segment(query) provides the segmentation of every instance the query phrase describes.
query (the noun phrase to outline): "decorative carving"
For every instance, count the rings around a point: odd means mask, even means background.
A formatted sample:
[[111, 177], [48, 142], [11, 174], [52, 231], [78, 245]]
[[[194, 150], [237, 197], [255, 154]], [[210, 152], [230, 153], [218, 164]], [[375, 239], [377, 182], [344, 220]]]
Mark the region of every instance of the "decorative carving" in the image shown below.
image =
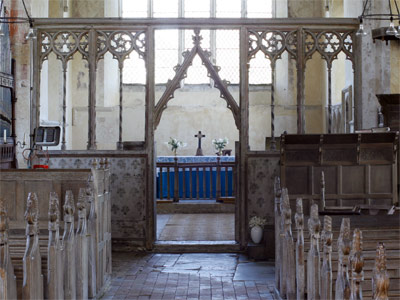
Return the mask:
[[59, 201], [57, 193], [51, 191], [50, 195], [48, 216], [49, 216], [48, 228], [49, 232], [48, 247], [47, 272], [46, 291], [46, 299], [64, 299], [64, 282], [63, 278], [64, 274], [63, 257], [63, 252], [60, 240], [59, 231], [59, 219], [60, 215], [59, 208]]
[[342, 220], [338, 242], [338, 269], [336, 282], [335, 287], [335, 299], [338, 300], [350, 299], [350, 294], [351, 296], [349, 277], [348, 270], [348, 266], [349, 256], [351, 248], [350, 231], [350, 218], [343, 218]]
[[0, 197], [0, 299], [8, 300], [17, 298], [16, 283], [16, 278], [14, 274], [14, 270], [9, 252], [8, 237], [8, 218], [6, 205], [4, 199]]
[[323, 247], [323, 257], [322, 262], [323, 260], [321, 271], [321, 279], [320, 298], [325, 300], [330, 300], [333, 298], [332, 279], [332, 263], [331, 258], [333, 237], [332, 230], [332, 217], [325, 215], [324, 218], [324, 227], [321, 235], [321, 239]]
[[386, 251], [384, 243], [379, 243], [376, 251], [375, 266], [373, 272], [372, 284], [373, 298], [375, 300], [388, 300], [389, 282], [389, 278], [386, 267]]
[[302, 200], [301, 198], [296, 198], [296, 205], [295, 224], [297, 233], [296, 252], [296, 290], [297, 300], [305, 299], [305, 276], [304, 253], [304, 220]]
[[280, 290], [280, 286], [281, 266], [282, 268], [281, 259], [282, 254], [281, 241], [281, 212], [280, 210], [281, 194], [280, 177], [276, 176], [274, 185], [275, 199], [274, 207], [275, 215], [275, 287]]
[[310, 249], [308, 254], [307, 263], [307, 294], [308, 299], [320, 299], [319, 291], [320, 287], [320, 263], [319, 242], [320, 236], [321, 226], [318, 214], [318, 205], [314, 203], [311, 207], [310, 216], [308, 223], [308, 229], [310, 237]]
[[292, 222], [291, 219], [291, 212], [288, 192], [287, 188], [282, 188], [282, 199], [281, 206], [282, 216], [281, 223], [282, 221], [283, 231], [284, 235], [282, 244], [283, 250], [283, 255], [282, 264], [284, 276], [284, 280], [286, 280], [286, 293], [281, 292], [282, 295], [286, 295], [286, 299], [294, 299], [296, 296], [295, 278], [296, 274], [295, 258], [295, 254], [294, 245], [291, 227]]
[[75, 211], [73, 194], [71, 190], [67, 190], [65, 195], [64, 212], [64, 231], [63, 238], [64, 260], [64, 266], [69, 266], [64, 269], [64, 297], [67, 299], [76, 299], [76, 263], [75, 256], [76, 248], [74, 228], [74, 213]]
[[352, 252], [351, 251], [350, 261], [352, 273], [351, 292], [351, 300], [363, 300], [362, 291], [362, 287], [361, 285], [364, 278], [363, 265], [364, 267], [364, 258], [362, 254], [362, 232], [357, 228], [356, 228], [353, 235]]
[[182, 55], [184, 58], [182, 65], [177, 65], [174, 69], [176, 73], [173, 79], [167, 82], [167, 86], [162, 96], [155, 107], [155, 118], [154, 127], [156, 129], [161, 119], [162, 112], [167, 108], [167, 104], [174, 96], [174, 91], [180, 87], [181, 80], [185, 78], [187, 70], [191, 64], [196, 54], [198, 54], [202, 61], [202, 63], [206, 68], [208, 72], [208, 76], [214, 80], [214, 87], [220, 90], [220, 97], [226, 101], [228, 107], [232, 112], [237, 128], [240, 129], [240, 115], [239, 106], [227, 88], [229, 82], [222, 80], [218, 74], [220, 68], [212, 64], [210, 60], [210, 54], [208, 51], [201, 49], [201, 42], [202, 38], [198, 29], [194, 30], [195, 35], [193, 37], [194, 47], [189, 51], [185, 51]]
[[23, 278], [22, 291], [23, 299], [43, 299], [43, 276], [41, 272], [41, 258], [39, 246], [39, 240], [38, 235], [39, 231], [38, 224], [39, 211], [38, 206], [38, 199], [36, 193], [32, 192], [28, 194], [26, 211], [24, 216], [27, 223], [26, 226], [26, 232], [27, 240], [26, 247], [23, 259]]

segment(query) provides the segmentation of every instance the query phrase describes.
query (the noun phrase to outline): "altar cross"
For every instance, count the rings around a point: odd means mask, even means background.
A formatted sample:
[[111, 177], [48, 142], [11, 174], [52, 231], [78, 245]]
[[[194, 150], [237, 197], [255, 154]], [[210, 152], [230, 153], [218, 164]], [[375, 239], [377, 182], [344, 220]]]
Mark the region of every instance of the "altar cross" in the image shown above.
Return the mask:
[[198, 147], [196, 152], [196, 156], [203, 156], [203, 154], [201, 146], [201, 139], [206, 136], [202, 134], [200, 130], [199, 132], [194, 136], [198, 138]]

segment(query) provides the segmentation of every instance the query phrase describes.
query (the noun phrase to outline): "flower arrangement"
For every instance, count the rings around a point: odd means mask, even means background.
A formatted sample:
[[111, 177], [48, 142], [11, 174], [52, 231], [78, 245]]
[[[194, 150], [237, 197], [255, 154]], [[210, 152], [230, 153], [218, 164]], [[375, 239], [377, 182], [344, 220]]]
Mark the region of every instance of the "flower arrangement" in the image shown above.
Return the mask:
[[226, 138], [213, 139], [212, 142], [216, 150], [218, 150], [219, 155], [223, 154], [222, 153], [222, 151], [229, 142], [227, 138], [225, 137]]
[[175, 156], [176, 156], [176, 152], [179, 147], [185, 147], [186, 145], [186, 143], [182, 143], [184, 142], [178, 140], [175, 138], [170, 137], [170, 141], [169, 141], [165, 143], [171, 147], [171, 151], [173, 151]]
[[260, 226], [262, 229], [266, 224], [266, 219], [261, 217], [255, 216], [254, 216], [250, 219], [249, 223], [249, 227], [252, 228], [256, 226]]

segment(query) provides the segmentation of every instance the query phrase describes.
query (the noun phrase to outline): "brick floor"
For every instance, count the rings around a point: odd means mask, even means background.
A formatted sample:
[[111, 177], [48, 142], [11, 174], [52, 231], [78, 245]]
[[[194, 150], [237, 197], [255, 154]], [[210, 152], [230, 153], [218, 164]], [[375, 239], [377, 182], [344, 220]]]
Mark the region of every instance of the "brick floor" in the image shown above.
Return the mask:
[[[273, 299], [273, 275], [259, 276], [255, 281], [253, 276], [249, 276], [254, 280], [234, 280], [235, 273], [243, 271], [237, 268], [238, 264], [243, 263], [243, 259], [239, 260], [239, 254], [157, 254], [123, 253], [113, 253], [113, 273], [111, 283], [105, 294], [101, 299], [178, 299], [187, 300], [210, 299], [214, 300], [225, 299]], [[246, 278], [246, 273], [244, 273], [236, 278]], [[252, 272], [251, 268], [244, 272]], [[271, 274], [271, 270], [267, 270], [267, 274]]]

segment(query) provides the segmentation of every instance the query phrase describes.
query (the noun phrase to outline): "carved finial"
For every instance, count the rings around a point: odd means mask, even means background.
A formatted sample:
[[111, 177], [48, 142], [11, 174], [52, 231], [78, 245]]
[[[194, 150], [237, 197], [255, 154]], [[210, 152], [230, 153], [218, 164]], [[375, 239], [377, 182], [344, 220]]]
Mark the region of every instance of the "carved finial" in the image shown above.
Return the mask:
[[100, 169], [104, 169], [105, 167], [105, 159], [103, 158], [100, 159], [99, 167]]
[[77, 206], [77, 208], [80, 212], [81, 211], [84, 209], [86, 209], [86, 203], [87, 193], [87, 189], [85, 188], [80, 188], [79, 191]]
[[38, 199], [36, 193], [32, 192], [31, 191], [28, 195], [27, 202], [27, 206], [26, 211], [24, 217], [28, 224], [37, 224], [38, 219], [39, 215], [38, 204]]
[[352, 272], [352, 299], [362, 299], [362, 294], [361, 283], [364, 278], [363, 273], [364, 259], [362, 253], [362, 232], [357, 228], [353, 232], [352, 253], [350, 259], [351, 266]]
[[276, 197], [279, 198], [281, 195], [281, 188], [280, 177], [276, 176], [275, 179], [274, 189]]
[[59, 224], [59, 219], [60, 215], [59, 208], [59, 203], [58, 194], [55, 192], [50, 192], [49, 205], [49, 209], [48, 213], [49, 219], [49, 230], [55, 230], [58, 228]]
[[284, 224], [288, 225], [291, 224], [291, 213], [289, 197], [287, 188], [283, 188], [282, 191], [282, 200], [280, 204], [281, 212], [282, 212], [283, 220]]
[[98, 167], [98, 159], [93, 159], [91, 165], [93, 169], [97, 169]]
[[65, 198], [65, 202], [63, 207], [64, 209], [64, 221], [69, 223], [74, 221], [74, 214], [75, 210], [74, 203], [74, 199], [73, 194], [71, 190], [67, 190], [66, 193]]
[[7, 243], [8, 239], [7, 230], [8, 232], [8, 219], [7, 210], [6, 206], [5, 201], [1, 196], [0, 199], [0, 245]]
[[195, 35], [193, 36], [192, 37], [193, 43], [195, 46], [199, 46], [201, 44], [201, 40], [203, 39], [201, 35], [200, 37], [200, 29], [194, 29], [194, 31]]
[[372, 285], [373, 287], [373, 300], [384, 300], [388, 299], [389, 281], [389, 277], [387, 273], [386, 266], [386, 252], [384, 243], [379, 243], [377, 247], [375, 262], [375, 267], [373, 273]]
[[299, 228], [303, 229], [304, 225], [304, 221], [303, 210], [302, 200], [301, 198], [297, 198], [296, 201], [296, 210], [295, 219], [296, 229], [300, 229]]
[[327, 247], [331, 247], [332, 245], [333, 238], [332, 229], [332, 218], [329, 216], [325, 215], [324, 218], [324, 226], [321, 239], [322, 239], [323, 245]]
[[310, 217], [308, 221], [308, 227], [309, 233], [312, 238], [319, 238], [321, 229], [321, 223], [319, 219], [318, 209], [318, 205], [317, 204], [313, 204], [311, 207], [310, 213]]
[[[350, 228], [350, 219], [348, 218], [343, 218], [342, 221], [340, 230], [340, 234], [338, 240], [338, 249], [342, 249], [339, 252], [339, 257], [340, 257], [344, 255], [349, 255], [351, 250]], [[346, 263], [345, 261], [342, 263]]]

